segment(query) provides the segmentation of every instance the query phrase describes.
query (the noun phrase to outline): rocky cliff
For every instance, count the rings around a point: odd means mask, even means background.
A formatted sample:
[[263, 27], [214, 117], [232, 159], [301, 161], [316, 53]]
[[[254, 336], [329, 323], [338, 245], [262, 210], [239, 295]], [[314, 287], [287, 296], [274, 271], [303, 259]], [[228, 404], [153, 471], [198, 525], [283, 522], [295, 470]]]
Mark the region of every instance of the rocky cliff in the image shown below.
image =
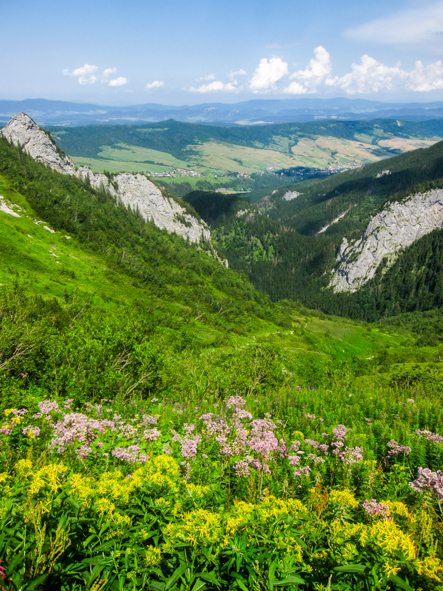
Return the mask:
[[195, 243], [205, 240], [210, 240], [210, 233], [206, 224], [190, 214], [175, 200], [162, 194], [161, 190], [144, 175], [138, 174], [121, 173], [113, 177], [111, 182], [106, 175], [94, 173], [87, 167], [75, 168], [73, 161], [59, 150], [48, 133], [43, 130], [29, 117], [23, 113], [18, 113], [12, 117], [1, 133], [12, 144], [19, 146], [33, 158], [38, 161], [61, 173], [76, 176], [82, 180], [88, 180], [92, 187], [96, 189], [103, 188], [133, 210], [138, 210], [145, 220], [150, 220], [158, 227], [177, 234]]
[[333, 272], [329, 286], [336, 292], [355, 292], [374, 276], [380, 264], [384, 261], [387, 269], [392, 265], [401, 251], [423, 236], [436, 229], [443, 228], [443, 190], [436, 189], [422, 194], [416, 194], [407, 198], [401, 202], [390, 203], [379, 213], [372, 217], [361, 238], [351, 243], [344, 238], [339, 248], [337, 259], [338, 265]]

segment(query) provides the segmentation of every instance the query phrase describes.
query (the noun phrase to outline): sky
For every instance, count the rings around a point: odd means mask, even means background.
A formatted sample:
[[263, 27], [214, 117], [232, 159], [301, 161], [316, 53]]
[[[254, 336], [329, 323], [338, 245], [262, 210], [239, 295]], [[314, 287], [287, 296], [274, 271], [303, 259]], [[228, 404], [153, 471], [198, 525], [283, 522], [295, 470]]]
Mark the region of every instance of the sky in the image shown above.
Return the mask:
[[41, 98], [109, 105], [151, 103], [178, 105], [218, 102], [230, 103], [259, 98], [319, 98], [344, 97], [387, 101], [420, 102], [443, 100], [443, 0], [374, 0], [370, 2], [358, 0], [317, 0], [313, 2], [294, 0], [126, 0], [78, 0], [71, 2], [64, 0], [0, 0], [2, 48], [0, 56], [0, 99]]

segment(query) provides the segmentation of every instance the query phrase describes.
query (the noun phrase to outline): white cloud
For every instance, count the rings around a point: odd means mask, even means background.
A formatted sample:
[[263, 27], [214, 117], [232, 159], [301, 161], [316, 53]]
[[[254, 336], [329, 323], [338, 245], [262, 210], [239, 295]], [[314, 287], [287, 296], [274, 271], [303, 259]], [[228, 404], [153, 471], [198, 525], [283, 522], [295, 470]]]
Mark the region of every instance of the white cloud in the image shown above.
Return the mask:
[[106, 78], [110, 76], [111, 74], [115, 74], [117, 72], [117, 68], [108, 68], [104, 70], [102, 74], [102, 78]]
[[152, 90], [156, 90], [162, 87], [164, 87], [164, 82], [162, 81], [156, 80], [151, 83], [147, 83], [145, 88], [149, 91]]
[[96, 74], [99, 68], [95, 65], [85, 64], [84, 66], [77, 68], [72, 71], [65, 69], [63, 71], [63, 75], [77, 78], [79, 84], [83, 85], [88, 84], [93, 84], [97, 82], [98, 78]]
[[219, 81], [213, 81], [208, 84], [199, 86], [198, 88], [192, 87], [188, 89], [192, 92], [204, 93], [220, 91], [225, 91], [230, 92], [238, 90], [238, 87], [232, 84], [233, 83], [228, 83], [224, 84], [223, 82]]
[[347, 38], [356, 39], [360, 41], [368, 41], [372, 43], [411, 45], [424, 44], [435, 51], [435, 43], [441, 46], [443, 27], [443, 0], [439, 0], [417, 8], [411, 8], [398, 11], [387, 17], [374, 20], [354, 28], [346, 30], [344, 34]]
[[108, 81], [110, 75], [117, 73], [117, 68], [106, 68], [99, 76], [99, 68], [95, 65], [86, 64], [83, 66], [75, 69], [71, 71], [67, 69], [63, 69], [63, 75], [76, 78], [80, 85], [94, 84], [99, 81], [113, 87], [118, 87], [127, 84], [127, 79], [124, 77], [118, 77]]
[[229, 72], [227, 77], [233, 81], [233, 83], [237, 84], [237, 79], [239, 76], [243, 76], [247, 75], [247, 72], [245, 70], [241, 69], [240, 70], [234, 71]]
[[289, 86], [285, 88], [283, 92], [287, 94], [291, 94], [296, 95], [307, 94], [308, 90], [306, 86], [297, 82], [293, 82], [289, 84]]
[[443, 65], [440, 60], [425, 67], [421, 61], [417, 61], [414, 69], [409, 71], [402, 69], [400, 65], [390, 67], [367, 55], [363, 55], [359, 64], [352, 63], [351, 71], [343, 76], [325, 79], [326, 85], [342, 89], [348, 94], [369, 94], [394, 90], [404, 90], [416, 92], [427, 92], [438, 89], [443, 89]]
[[216, 78], [215, 74], [212, 73], [198, 78], [197, 77], [196, 82], [199, 83], [205, 81], [212, 81], [216, 79]]
[[108, 84], [111, 87], [118, 87], [123, 86], [127, 84], [127, 78], [125, 77], [118, 77], [118, 78], [110, 80]]
[[280, 79], [288, 74], [288, 64], [281, 59], [275, 57], [268, 60], [265, 58], [261, 59], [259, 64], [254, 73], [249, 83], [250, 88], [254, 93], [267, 92], [275, 89], [275, 85]]
[[321, 46], [319, 46], [313, 50], [315, 57], [311, 59], [307, 67], [303, 70], [299, 70], [293, 73], [289, 78], [297, 80], [300, 82], [292, 82], [288, 87], [284, 89], [284, 92], [290, 94], [305, 94], [309, 92], [315, 92], [317, 88], [330, 74], [332, 69], [330, 55], [326, 49]]
[[427, 92], [438, 89], [443, 89], [443, 65], [441, 61], [438, 61], [425, 67], [421, 61], [417, 61], [414, 70], [409, 73], [408, 85], [409, 89], [418, 92]]
[[352, 63], [350, 72], [341, 77], [335, 77], [327, 80], [326, 85], [333, 86], [343, 89], [349, 94], [368, 94], [391, 90], [407, 78], [407, 73], [398, 66], [390, 67], [365, 54], [361, 58], [360, 64]]

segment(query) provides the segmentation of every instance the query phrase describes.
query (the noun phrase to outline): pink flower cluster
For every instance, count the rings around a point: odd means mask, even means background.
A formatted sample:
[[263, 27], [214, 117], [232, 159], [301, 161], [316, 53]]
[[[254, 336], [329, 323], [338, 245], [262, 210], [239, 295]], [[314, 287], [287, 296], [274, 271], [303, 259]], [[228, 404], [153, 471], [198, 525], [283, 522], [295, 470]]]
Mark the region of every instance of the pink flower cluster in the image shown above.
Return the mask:
[[409, 481], [409, 485], [415, 492], [422, 493], [426, 491], [430, 492], [439, 503], [443, 501], [443, 471], [439, 470], [434, 472], [427, 468], [418, 467], [418, 478], [410, 483]]
[[386, 520], [391, 520], [390, 514], [390, 510], [389, 506], [383, 503], [378, 502], [374, 499], [370, 500], [366, 499], [362, 505], [366, 512], [369, 517], [379, 517]]
[[420, 438], [425, 437], [427, 441], [439, 444], [443, 443], [443, 437], [436, 433], [432, 433], [431, 431], [427, 430], [423, 430], [417, 429], [416, 433]]
[[141, 448], [135, 445], [131, 445], [126, 450], [125, 448], [117, 447], [111, 452], [111, 455], [123, 461], [134, 464], [136, 462], [145, 463], [150, 458], [145, 454], [141, 452]]
[[403, 453], [406, 455], [408, 455], [412, 452], [411, 448], [406, 446], [400, 445], [393, 439], [386, 444], [389, 449], [386, 459], [388, 460], [392, 457], [400, 454]]

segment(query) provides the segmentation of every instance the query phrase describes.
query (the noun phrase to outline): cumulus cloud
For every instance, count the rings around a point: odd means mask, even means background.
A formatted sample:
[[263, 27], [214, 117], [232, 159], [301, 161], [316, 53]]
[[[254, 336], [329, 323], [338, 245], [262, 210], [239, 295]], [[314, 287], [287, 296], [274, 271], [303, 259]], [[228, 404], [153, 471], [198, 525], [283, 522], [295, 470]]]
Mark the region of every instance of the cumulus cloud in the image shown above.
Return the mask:
[[102, 78], [106, 79], [107, 78], [112, 74], [114, 74], [117, 72], [117, 68], [108, 68], [104, 70], [102, 74]]
[[99, 69], [97, 66], [88, 64], [87, 63], [83, 66], [70, 71], [67, 69], [63, 69], [63, 75], [77, 78], [79, 84], [84, 85], [89, 84], [93, 84], [98, 81], [97, 73]]
[[374, 20], [359, 26], [345, 31], [344, 35], [348, 38], [385, 44], [418, 45], [428, 45], [431, 50], [435, 50], [435, 42], [441, 47], [443, 24], [443, 0], [439, 0], [420, 7], [400, 10], [387, 17]]
[[314, 49], [314, 58], [311, 59], [307, 67], [303, 70], [299, 70], [293, 73], [289, 78], [297, 81], [291, 83], [288, 87], [284, 89], [284, 92], [290, 94], [303, 94], [315, 92], [318, 86], [328, 78], [332, 69], [330, 55], [324, 47], [320, 46]]
[[156, 80], [154, 81], [146, 84], [146, 90], [150, 91], [151, 90], [157, 90], [160, 88], [164, 87], [164, 82], [162, 81]]
[[440, 60], [425, 67], [421, 61], [417, 61], [413, 70], [402, 69], [400, 65], [388, 66], [365, 54], [363, 55], [359, 64], [352, 63], [350, 72], [341, 77], [328, 78], [325, 85], [333, 86], [344, 90], [348, 94], [369, 94], [394, 90], [406, 90], [416, 92], [427, 92], [438, 89], [443, 89], [443, 65]]
[[206, 81], [212, 81], [216, 79], [216, 78], [215, 74], [212, 73], [198, 78], [196, 80], [197, 84], [198, 83]]
[[241, 69], [240, 70], [228, 72], [228, 78], [235, 84], [237, 84], [237, 78], [241, 76], [246, 76], [247, 74], [247, 72], [245, 70]]
[[99, 81], [112, 87], [117, 87], [125, 85], [128, 80], [124, 77], [120, 77], [110, 80], [108, 77], [117, 72], [117, 68], [105, 68], [100, 75], [98, 66], [94, 65], [86, 64], [83, 66], [75, 69], [71, 71], [67, 69], [62, 70], [63, 75], [76, 78], [80, 85], [94, 84]]
[[259, 64], [254, 73], [249, 83], [250, 88], [254, 93], [269, 92], [275, 89], [275, 83], [288, 74], [288, 64], [280, 58], [275, 57], [268, 60], [265, 58], [261, 59]]
[[111, 87], [118, 87], [123, 86], [127, 84], [127, 78], [125, 77], [118, 77], [118, 78], [110, 80], [108, 84]]
[[238, 90], [238, 87], [230, 83], [224, 83], [220, 81], [213, 81], [208, 84], [199, 86], [198, 88], [192, 87], [189, 89], [191, 92], [206, 93], [220, 91], [225, 91], [230, 92]]

